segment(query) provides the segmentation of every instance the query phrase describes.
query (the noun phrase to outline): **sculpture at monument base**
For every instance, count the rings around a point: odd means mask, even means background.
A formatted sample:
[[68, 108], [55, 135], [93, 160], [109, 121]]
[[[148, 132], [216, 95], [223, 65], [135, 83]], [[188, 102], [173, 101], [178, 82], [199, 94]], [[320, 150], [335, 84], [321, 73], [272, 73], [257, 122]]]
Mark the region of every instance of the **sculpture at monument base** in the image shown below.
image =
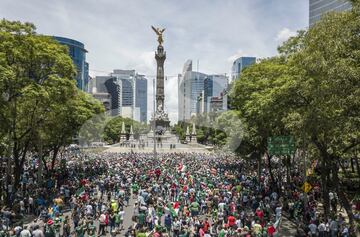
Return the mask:
[[193, 125], [191, 135], [191, 143], [197, 143], [197, 136], [195, 123], [193, 123]]
[[129, 141], [134, 141], [134, 134], [132, 124], [130, 128]]
[[187, 126], [186, 132], [185, 136], [187, 136], [185, 138], [187, 142], [191, 142], [191, 136], [189, 131], [189, 127]]
[[125, 142], [127, 140], [125, 127], [125, 123], [123, 121], [122, 124], [122, 128], [120, 134], [120, 143]]

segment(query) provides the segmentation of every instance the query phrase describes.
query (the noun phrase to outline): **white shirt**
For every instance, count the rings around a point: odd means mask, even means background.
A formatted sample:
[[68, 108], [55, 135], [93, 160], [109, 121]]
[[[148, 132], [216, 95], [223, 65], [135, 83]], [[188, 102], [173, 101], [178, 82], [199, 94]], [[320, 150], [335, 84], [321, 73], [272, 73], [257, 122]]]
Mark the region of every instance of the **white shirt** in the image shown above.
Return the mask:
[[277, 207], [275, 210], [277, 216], [280, 216], [281, 215], [282, 207]]
[[330, 226], [330, 230], [337, 231], [338, 229], [338, 225], [337, 221], [333, 220], [332, 222], [331, 220]]
[[86, 206], [86, 213], [88, 214], [92, 214], [93, 210], [93, 208], [90, 204]]
[[31, 237], [31, 234], [29, 230], [25, 229], [20, 232], [20, 237]]
[[241, 228], [242, 227], [241, 220], [239, 219], [237, 219], [235, 223], [238, 228]]
[[308, 227], [310, 230], [312, 234], [316, 234], [317, 230], [317, 226], [316, 225], [312, 223], [312, 225], [311, 223]]
[[326, 226], [325, 223], [320, 223], [318, 227], [319, 232], [324, 232], [326, 230]]
[[121, 211], [119, 211], [120, 220], [124, 220], [125, 211], [123, 210]]

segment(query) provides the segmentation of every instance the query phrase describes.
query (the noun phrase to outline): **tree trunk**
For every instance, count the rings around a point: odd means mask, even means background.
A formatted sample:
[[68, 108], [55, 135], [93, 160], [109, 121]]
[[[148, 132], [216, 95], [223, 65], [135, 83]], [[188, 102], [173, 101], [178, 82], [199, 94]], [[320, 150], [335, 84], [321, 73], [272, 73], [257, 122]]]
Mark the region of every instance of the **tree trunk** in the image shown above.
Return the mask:
[[344, 166], [340, 160], [339, 159], [338, 163], [342, 170], [343, 170], [344, 174], [344, 175], [346, 178], [350, 178], [349, 174], [347, 170]]
[[258, 167], [257, 166], [258, 170], [258, 180], [260, 184], [261, 180], [261, 155], [258, 155], [257, 159]]
[[51, 164], [51, 172], [53, 172], [55, 164], [56, 159], [59, 151], [59, 147], [57, 147], [53, 150], [53, 154]]
[[291, 168], [290, 166], [291, 162], [291, 158], [290, 156], [286, 156], [285, 158], [286, 164], [286, 172], [287, 178], [286, 176], [287, 181], [287, 185], [290, 185], [291, 181], [291, 177], [290, 172], [291, 174]]
[[324, 215], [325, 220], [327, 220], [329, 216], [330, 212], [330, 204], [328, 186], [328, 177], [329, 171], [326, 166], [326, 162], [324, 157], [322, 157], [321, 160], [321, 185], [322, 195], [323, 201]]
[[345, 209], [349, 218], [349, 222], [350, 224], [351, 230], [354, 230], [354, 218], [351, 205], [346, 195], [342, 189], [342, 184], [341, 186], [340, 181], [338, 176], [338, 172], [339, 170], [336, 162], [334, 161], [335, 162], [331, 162], [331, 166], [333, 182], [339, 198], [342, 205]]
[[46, 176], [49, 172], [49, 168], [48, 170], [47, 163], [44, 155], [43, 157], [42, 155], [41, 160], [42, 163], [43, 165], [44, 170], [45, 168]]
[[14, 195], [13, 194], [12, 196], [12, 200], [10, 202], [12, 203], [14, 199], [14, 196], [17, 192], [18, 189], [20, 184], [21, 174], [22, 174], [23, 166], [21, 164], [17, 163], [15, 163], [14, 168], [13, 175], [14, 173], [14, 180], [13, 191]]
[[271, 180], [271, 183], [274, 188], [275, 186], [277, 190], [277, 188], [276, 181], [274, 177], [273, 170], [272, 172], [271, 160], [271, 156], [267, 154], [266, 155], [268, 162], [268, 167]]
[[351, 169], [351, 173], [355, 173], [354, 160], [356, 158], [351, 158], [350, 161]]
[[353, 158], [355, 159], [355, 162], [358, 175], [358, 178], [360, 178], [360, 169], [359, 158], [357, 157]]

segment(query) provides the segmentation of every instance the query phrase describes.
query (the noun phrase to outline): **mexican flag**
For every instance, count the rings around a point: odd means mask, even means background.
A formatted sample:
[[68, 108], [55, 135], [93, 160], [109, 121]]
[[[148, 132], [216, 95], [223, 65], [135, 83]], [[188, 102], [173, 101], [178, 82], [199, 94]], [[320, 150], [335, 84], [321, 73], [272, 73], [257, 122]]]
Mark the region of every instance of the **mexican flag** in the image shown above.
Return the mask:
[[174, 206], [169, 203], [167, 206], [169, 210], [171, 215], [173, 218], [176, 217], [177, 217], [177, 213], [173, 207]]
[[85, 189], [86, 188], [82, 187], [80, 188], [76, 191], [76, 195], [79, 196], [83, 196], [85, 193]]

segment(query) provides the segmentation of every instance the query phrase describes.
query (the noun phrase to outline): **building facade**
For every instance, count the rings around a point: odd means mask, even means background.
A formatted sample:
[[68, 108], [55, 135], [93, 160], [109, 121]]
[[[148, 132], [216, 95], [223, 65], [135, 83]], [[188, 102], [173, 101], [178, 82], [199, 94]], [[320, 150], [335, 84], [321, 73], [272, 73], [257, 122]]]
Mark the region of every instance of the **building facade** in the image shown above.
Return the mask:
[[67, 46], [69, 50], [69, 55], [72, 59], [74, 64], [75, 64], [77, 72], [76, 77], [76, 83], [78, 88], [84, 91], [88, 92], [89, 70], [89, 65], [86, 61], [86, 55], [87, 51], [85, 48], [84, 44], [76, 40], [68, 38], [56, 36], [52, 37], [61, 44]]
[[207, 76], [204, 82], [204, 112], [210, 112], [211, 98], [214, 97], [218, 97], [222, 95], [224, 91], [228, 86], [228, 78], [224, 75], [210, 75], [208, 76]]
[[224, 111], [224, 103], [223, 98], [225, 98], [221, 95], [222, 96], [214, 96], [210, 98], [209, 107], [209, 112], [215, 112], [213, 113]]
[[346, 0], [309, 0], [309, 27], [313, 26], [316, 22], [320, 20], [321, 16], [326, 13], [332, 11], [344, 11], [349, 10], [353, 7], [352, 6], [350, 2]]
[[215, 96], [219, 96], [223, 90], [227, 87], [228, 81], [226, 75], [208, 75], [203, 73], [192, 71], [192, 62], [193, 61], [189, 60], [185, 63], [182, 74], [181, 73], [178, 77], [178, 121], [186, 121], [196, 114], [206, 112], [210, 106], [210, 97]]
[[251, 65], [256, 63], [256, 57], [240, 57], [234, 61], [232, 66], [231, 75], [232, 80], [235, 80], [239, 78], [243, 69]]
[[93, 95], [101, 93], [108, 93], [110, 96], [111, 114], [115, 116], [119, 115], [120, 116], [130, 118], [140, 122], [147, 122], [147, 80], [144, 75], [137, 74], [134, 70], [115, 70], [107, 76], [96, 76], [92, 84], [96, 87], [91, 90]]

